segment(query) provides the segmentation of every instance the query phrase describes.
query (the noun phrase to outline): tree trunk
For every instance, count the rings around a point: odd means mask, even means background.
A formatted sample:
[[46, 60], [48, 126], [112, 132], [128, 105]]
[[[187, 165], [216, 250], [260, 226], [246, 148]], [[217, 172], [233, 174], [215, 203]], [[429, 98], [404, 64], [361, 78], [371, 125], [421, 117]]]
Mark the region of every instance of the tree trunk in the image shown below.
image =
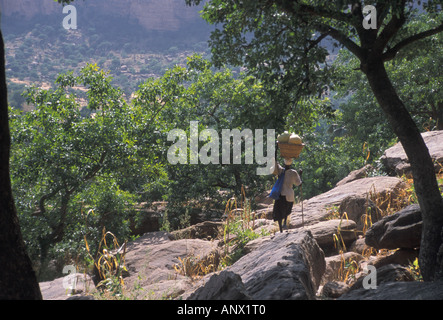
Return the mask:
[[4, 44], [2, 34], [0, 29], [0, 299], [42, 299], [40, 289], [23, 241], [15, 206], [12, 193], [9, 169], [10, 139], [8, 117], [7, 92], [5, 69], [5, 59]]
[[437, 123], [437, 130], [443, 130], [443, 102], [438, 102], [437, 105], [437, 111], [436, 109], [437, 115], [436, 114]]
[[422, 214], [423, 225], [419, 259], [420, 268], [424, 281], [430, 281], [434, 280], [441, 275], [441, 266], [438, 260], [438, 252], [442, 242], [441, 234], [443, 226], [443, 201], [438, 186], [434, 166], [427, 147], [415, 123], [396, 92], [388, 76], [383, 63], [381, 59], [376, 58], [362, 66], [362, 70], [367, 76], [368, 80], [377, 100], [387, 117], [395, 133], [399, 139], [403, 147], [411, 165], [415, 188]]

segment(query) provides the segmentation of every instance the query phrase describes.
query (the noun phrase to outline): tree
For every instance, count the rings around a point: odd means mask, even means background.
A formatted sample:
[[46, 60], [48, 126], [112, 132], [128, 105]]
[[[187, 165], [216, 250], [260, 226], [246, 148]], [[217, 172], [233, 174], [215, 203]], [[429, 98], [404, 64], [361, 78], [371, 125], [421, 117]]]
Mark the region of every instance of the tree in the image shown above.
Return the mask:
[[[111, 85], [112, 78], [95, 65], [87, 64], [76, 77], [70, 71], [57, 77], [55, 90], [45, 90], [34, 87], [28, 88], [27, 102], [35, 107], [32, 111], [11, 113], [11, 132], [13, 144], [11, 156], [11, 172], [14, 194], [18, 197], [19, 217], [26, 234], [29, 251], [40, 258], [41, 271], [45, 269], [51, 247], [70, 239], [77, 243], [82, 241], [82, 232], [91, 232], [95, 226], [99, 234], [104, 226], [118, 237], [128, 237], [127, 219], [131, 204], [131, 182], [134, 177], [142, 177], [146, 180], [157, 178], [153, 172], [159, 167], [155, 163], [156, 153], [152, 151], [155, 140], [146, 118], [124, 100], [122, 90]], [[88, 106], [82, 106], [76, 92], [71, 89], [76, 86], [83, 86]], [[94, 209], [87, 226], [81, 216], [82, 210]], [[77, 238], [73, 237], [73, 233], [77, 234]]]
[[0, 29], [0, 139], [0, 267], [2, 271], [0, 275], [0, 299], [42, 299], [40, 289], [23, 241], [11, 188], [11, 182], [9, 172], [10, 136], [8, 118], [8, 112], [7, 91], [5, 69], [5, 57], [3, 37]]
[[[443, 129], [443, 92], [439, 90], [443, 77], [435, 66], [442, 64], [443, 57], [440, 53], [443, 49], [443, 34], [440, 33], [406, 47], [396, 59], [384, 63], [388, 73], [395, 88], [417, 125], [421, 131]], [[358, 70], [359, 62], [349, 51], [341, 50], [333, 63], [335, 80], [335, 97], [340, 97], [339, 107], [342, 115], [339, 123], [360, 148], [364, 142], [369, 143], [371, 154], [378, 158], [395, 136], [381, 109], [377, 107], [377, 102], [364, 74]], [[427, 15], [423, 15], [419, 21], [410, 22], [407, 28], [418, 28], [423, 32], [427, 27], [427, 22], [432, 19]]]
[[2, 272], [0, 276], [0, 290], [2, 299], [40, 299], [42, 298], [39, 286], [23, 241], [11, 188], [11, 183], [9, 169], [9, 157], [11, 145], [8, 118], [8, 109], [7, 92], [5, 68], [5, 54], [3, 36], [0, 28], [0, 138], [0, 229], [0, 265]]
[[[429, 281], [442, 276], [443, 263], [438, 256], [439, 249], [442, 244], [441, 234], [443, 226], [443, 201], [438, 186], [431, 157], [418, 128], [394, 87], [385, 68], [385, 62], [392, 60], [409, 45], [443, 31], [441, 20], [441, 2], [431, 0], [424, 2], [423, 7], [432, 17], [425, 31], [418, 31], [413, 28], [406, 28], [407, 22], [416, 20], [419, 15], [414, 9], [414, 1], [401, 0], [391, 1], [383, 0], [373, 1], [372, 11], [376, 10], [376, 16], [368, 28], [364, 10], [364, 1], [323, 1], [272, 0], [242, 1], [233, 1], [211, 0], [206, 3], [203, 12], [203, 18], [212, 23], [221, 25], [221, 29], [216, 29], [211, 36], [211, 44], [214, 61], [219, 65], [221, 62], [247, 66], [251, 72], [267, 82], [268, 86], [273, 88], [285, 98], [280, 104], [275, 104], [276, 114], [282, 116], [292, 108], [296, 108], [299, 98], [321, 93], [327, 81], [329, 68], [324, 65], [327, 53], [321, 41], [329, 38], [351, 52], [360, 62], [359, 69], [366, 77], [373, 93], [396, 135], [402, 144], [411, 164], [415, 188], [423, 216], [423, 229], [419, 261], [424, 280]], [[187, 5], [199, 4], [202, 0], [186, 0]]]
[[[271, 109], [269, 99], [260, 82], [253, 77], [235, 73], [228, 68], [214, 70], [211, 64], [200, 56], [195, 55], [188, 58], [186, 67], [177, 66], [166, 71], [165, 75], [156, 79], [150, 78], [140, 85], [139, 90], [135, 92], [132, 102], [137, 109], [143, 110], [143, 116], [151, 119], [152, 130], [161, 132], [160, 138], [167, 147], [171, 146], [172, 142], [165, 141], [169, 131], [176, 129], [183, 130], [190, 138], [190, 121], [198, 121], [199, 133], [206, 129], [214, 130], [220, 139], [217, 148], [222, 144], [221, 135], [223, 129], [236, 129], [240, 132], [246, 129], [254, 130], [263, 128], [263, 120]], [[188, 156], [186, 165], [168, 163], [166, 149], [159, 161], [165, 164], [168, 175], [167, 189], [163, 195], [168, 200], [168, 204], [177, 208], [173, 213], [180, 213], [179, 208], [183, 211], [190, 201], [196, 201], [200, 203], [207, 203], [207, 198], [221, 200], [219, 190], [240, 194], [242, 185], [248, 188], [248, 196], [256, 191], [261, 191], [268, 177], [263, 177], [256, 174], [256, 165], [246, 165], [233, 164], [232, 158], [228, 163], [222, 161], [221, 153], [215, 156], [219, 163], [209, 163], [202, 166], [189, 165]], [[242, 158], [241, 163], [245, 164], [244, 142], [242, 142]], [[208, 142], [200, 141], [198, 151]], [[169, 218], [175, 218], [175, 214], [170, 214]], [[234, 154], [230, 145], [230, 155]]]

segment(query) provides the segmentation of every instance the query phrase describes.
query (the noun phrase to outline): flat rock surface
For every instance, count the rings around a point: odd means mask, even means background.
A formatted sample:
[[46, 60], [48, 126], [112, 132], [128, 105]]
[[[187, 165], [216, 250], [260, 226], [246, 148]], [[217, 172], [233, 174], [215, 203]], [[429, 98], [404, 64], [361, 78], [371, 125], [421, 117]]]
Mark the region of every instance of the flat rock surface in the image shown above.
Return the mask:
[[[77, 272], [76, 276], [68, 274], [67, 277], [58, 278], [52, 281], [42, 282], [39, 283], [40, 289], [42, 294], [43, 300], [66, 300], [71, 297], [83, 295], [88, 294], [95, 292], [95, 287], [92, 281], [89, 276]], [[71, 287], [74, 287], [74, 290], [70, 290]], [[75, 280], [75, 286], [74, 283], [74, 278]]]
[[128, 247], [126, 255], [126, 265], [130, 275], [125, 280], [125, 284], [127, 288], [140, 288], [139, 291], [140, 296], [151, 299], [157, 299], [175, 297], [181, 294], [194, 285], [190, 278], [178, 273], [173, 266], [182, 266], [180, 259], [191, 257], [197, 261], [204, 259], [209, 255], [217, 250], [218, 241], [207, 241], [199, 239], [166, 240], [167, 234], [157, 233], [156, 238], [159, 242], [152, 243], [152, 238], [148, 237], [141, 239]]
[[366, 289], [362, 288], [350, 291], [349, 291], [342, 296], [337, 300], [443, 300], [443, 281], [435, 282], [416, 282], [418, 281], [406, 282], [399, 281], [379, 284], [376, 289]]
[[[327, 218], [333, 206], [337, 206], [346, 198], [350, 196], [365, 196], [371, 192], [376, 194], [390, 192], [394, 192], [404, 187], [404, 183], [402, 179], [394, 177], [381, 176], [383, 177], [372, 177], [359, 179], [336, 187], [327, 192], [303, 201], [303, 208], [304, 222], [305, 226], [314, 224], [324, 220]], [[290, 218], [290, 228], [296, 228], [302, 226], [302, 215], [301, 204], [295, 204]]]

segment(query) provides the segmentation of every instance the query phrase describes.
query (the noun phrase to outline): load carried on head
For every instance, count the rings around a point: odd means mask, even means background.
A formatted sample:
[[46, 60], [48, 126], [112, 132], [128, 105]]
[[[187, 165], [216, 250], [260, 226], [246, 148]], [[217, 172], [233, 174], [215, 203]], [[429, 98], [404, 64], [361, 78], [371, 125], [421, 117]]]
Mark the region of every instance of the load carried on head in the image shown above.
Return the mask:
[[288, 133], [290, 132], [286, 131], [282, 134], [280, 134], [277, 138], [278, 144], [279, 150], [280, 148], [280, 153], [283, 158], [298, 158], [304, 146], [303, 142], [302, 144], [302, 139], [297, 135], [293, 133]]

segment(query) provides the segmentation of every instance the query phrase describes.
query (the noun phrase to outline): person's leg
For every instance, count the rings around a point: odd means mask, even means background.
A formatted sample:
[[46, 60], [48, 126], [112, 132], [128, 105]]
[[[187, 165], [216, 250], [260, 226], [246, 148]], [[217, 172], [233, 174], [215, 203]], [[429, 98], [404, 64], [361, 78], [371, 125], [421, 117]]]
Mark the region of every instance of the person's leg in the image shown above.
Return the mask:
[[282, 221], [283, 220], [278, 220], [279, 229], [281, 233], [283, 232]]
[[287, 202], [286, 215], [285, 214], [284, 224], [284, 228], [287, 229], [288, 229], [287, 222], [288, 216], [291, 214], [293, 206], [293, 202]]

